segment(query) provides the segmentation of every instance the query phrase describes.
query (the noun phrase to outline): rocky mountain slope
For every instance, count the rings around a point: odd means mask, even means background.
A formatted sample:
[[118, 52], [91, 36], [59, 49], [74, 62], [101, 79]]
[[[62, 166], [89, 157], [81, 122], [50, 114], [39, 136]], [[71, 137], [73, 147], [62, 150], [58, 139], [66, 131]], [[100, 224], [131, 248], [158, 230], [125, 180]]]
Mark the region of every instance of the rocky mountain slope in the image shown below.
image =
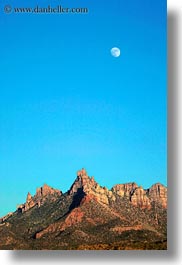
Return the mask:
[[0, 218], [0, 249], [167, 249], [167, 188], [158, 182], [148, 189], [144, 189], [135, 183], [117, 184], [110, 191], [105, 187], [101, 187], [94, 179], [94, 177], [89, 177], [85, 169], [77, 171], [77, 177], [67, 193], [63, 193], [46, 185], [36, 190], [36, 194], [33, 197], [29, 192], [25, 203], [18, 206], [16, 211]]

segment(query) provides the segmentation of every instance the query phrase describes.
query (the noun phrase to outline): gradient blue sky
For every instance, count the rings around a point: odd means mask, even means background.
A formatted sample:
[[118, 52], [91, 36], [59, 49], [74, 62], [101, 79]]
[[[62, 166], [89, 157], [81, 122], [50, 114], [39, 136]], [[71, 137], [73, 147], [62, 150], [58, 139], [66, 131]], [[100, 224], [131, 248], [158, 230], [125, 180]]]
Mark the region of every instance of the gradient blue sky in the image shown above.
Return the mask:
[[[150, 187], [155, 182], [167, 183], [166, 159], [167, 155], [166, 136], [166, 25], [166, 1], [154, 0], [134, 0], [90, 1], [82, 0], [48, 1], [44, 0], [34, 1], [11, 1], [7, 3], [20, 7], [27, 6], [34, 7], [38, 2], [41, 6], [61, 4], [66, 7], [89, 7], [89, 14], [83, 15], [56, 15], [4, 14], [2, 8], [7, 1], [1, 1], [0, 6], [0, 164], [0, 216], [16, 209], [16, 205], [25, 201], [27, 192], [35, 193], [36, 188], [46, 183], [63, 191], [68, 190], [75, 178], [77, 169], [85, 167], [89, 175], [93, 175], [100, 184], [110, 188], [117, 183], [122, 183], [134, 181], [146, 188]], [[121, 50], [121, 55], [118, 59], [111, 56], [110, 49], [117, 45]]]

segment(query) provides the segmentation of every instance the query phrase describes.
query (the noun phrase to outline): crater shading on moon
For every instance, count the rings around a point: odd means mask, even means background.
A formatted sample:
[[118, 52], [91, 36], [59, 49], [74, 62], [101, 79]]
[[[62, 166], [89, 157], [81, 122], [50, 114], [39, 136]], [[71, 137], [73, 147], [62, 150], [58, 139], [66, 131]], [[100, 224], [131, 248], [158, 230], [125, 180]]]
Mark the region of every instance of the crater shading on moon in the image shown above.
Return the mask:
[[120, 55], [120, 49], [116, 47], [113, 47], [111, 50], [111, 55], [114, 57], [119, 57]]

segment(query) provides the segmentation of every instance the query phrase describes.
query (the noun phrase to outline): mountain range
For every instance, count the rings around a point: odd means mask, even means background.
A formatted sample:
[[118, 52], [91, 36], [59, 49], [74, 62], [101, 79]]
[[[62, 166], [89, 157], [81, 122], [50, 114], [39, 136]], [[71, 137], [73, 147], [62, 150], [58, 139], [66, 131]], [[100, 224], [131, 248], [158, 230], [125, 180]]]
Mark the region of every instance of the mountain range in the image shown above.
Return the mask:
[[149, 189], [144, 189], [133, 182], [122, 184], [117, 184], [109, 190], [105, 187], [100, 186], [93, 177], [89, 177], [85, 169], [83, 168], [77, 172], [77, 176], [74, 182], [68, 191], [64, 193], [45, 184], [36, 190], [36, 194], [33, 196], [28, 192], [26, 202], [17, 206], [16, 212], [10, 213], [0, 219], [0, 249], [53, 250], [148, 250], [152, 249], [159, 250], [167, 250], [167, 187], [159, 183], [154, 184]]

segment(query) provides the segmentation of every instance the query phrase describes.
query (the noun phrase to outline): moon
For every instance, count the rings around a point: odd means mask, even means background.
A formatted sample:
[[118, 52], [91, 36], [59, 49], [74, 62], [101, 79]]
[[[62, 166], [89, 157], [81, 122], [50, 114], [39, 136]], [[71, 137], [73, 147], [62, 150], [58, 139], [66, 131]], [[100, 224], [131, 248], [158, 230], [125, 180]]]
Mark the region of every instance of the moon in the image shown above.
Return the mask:
[[116, 47], [113, 47], [111, 50], [111, 55], [114, 57], [119, 57], [120, 55], [120, 49]]

